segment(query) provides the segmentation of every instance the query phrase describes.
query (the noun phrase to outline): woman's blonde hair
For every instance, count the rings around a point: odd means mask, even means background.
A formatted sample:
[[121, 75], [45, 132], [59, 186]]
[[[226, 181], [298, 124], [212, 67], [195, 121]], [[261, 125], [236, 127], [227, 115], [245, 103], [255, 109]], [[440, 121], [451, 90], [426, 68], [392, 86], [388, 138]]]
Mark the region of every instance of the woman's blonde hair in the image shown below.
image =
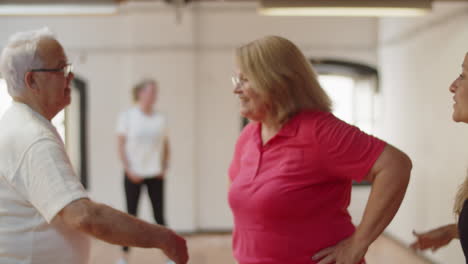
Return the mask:
[[[455, 199], [454, 207], [453, 209], [455, 214], [458, 215], [460, 214], [462, 209], [465, 202], [468, 198], [468, 173], [467, 171], [467, 176], [465, 177], [465, 181], [460, 185], [456, 196]], [[467, 51], [466, 56], [468, 56], [468, 52]]]
[[464, 203], [468, 198], [468, 175], [467, 175], [463, 184], [460, 185], [455, 199], [454, 208], [454, 213], [458, 216], [463, 208]]
[[243, 73], [252, 84], [252, 88], [259, 94], [267, 106], [272, 119], [280, 124], [285, 122], [293, 115], [302, 110], [308, 109], [331, 112], [331, 100], [319, 84], [317, 77], [310, 63], [296, 45], [284, 38], [276, 36], [266, 36], [239, 47], [236, 51], [236, 57], [238, 65]]
[[132, 94], [133, 100], [134, 102], [138, 102], [139, 96], [140, 91], [145, 87], [148, 85], [154, 85], [155, 89], [157, 89], [157, 83], [155, 80], [151, 79], [145, 79], [136, 84], [132, 90]]

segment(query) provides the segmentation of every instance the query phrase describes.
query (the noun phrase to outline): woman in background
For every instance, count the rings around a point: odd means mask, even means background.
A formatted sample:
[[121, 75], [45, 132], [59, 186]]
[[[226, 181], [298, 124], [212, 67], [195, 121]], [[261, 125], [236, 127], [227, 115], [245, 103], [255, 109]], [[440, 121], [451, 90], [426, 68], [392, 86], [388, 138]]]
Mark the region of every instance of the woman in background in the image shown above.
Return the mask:
[[[133, 97], [135, 105], [120, 115], [117, 128], [118, 138], [118, 148], [120, 157], [124, 170], [124, 183], [128, 213], [135, 216], [137, 215], [140, 194], [143, 186], [146, 186], [153, 208], [154, 217], [157, 223], [161, 225], [166, 225], [164, 214], [164, 178], [168, 168], [169, 158], [169, 145], [166, 118], [154, 108], [157, 97], [158, 90], [157, 83], [153, 80], [144, 80], [135, 86], [133, 90]], [[123, 256], [119, 263], [127, 263], [129, 248], [123, 246]]]

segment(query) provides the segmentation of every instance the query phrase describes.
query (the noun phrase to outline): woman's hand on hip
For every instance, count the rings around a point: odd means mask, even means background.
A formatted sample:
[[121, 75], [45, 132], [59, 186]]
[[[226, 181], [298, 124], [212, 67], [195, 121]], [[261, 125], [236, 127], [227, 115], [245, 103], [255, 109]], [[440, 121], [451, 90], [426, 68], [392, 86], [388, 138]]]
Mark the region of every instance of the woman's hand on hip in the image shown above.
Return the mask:
[[364, 243], [360, 243], [354, 236], [352, 236], [340, 242], [336, 245], [322, 250], [316, 254], [311, 258], [314, 260], [319, 261], [318, 264], [357, 264], [361, 262], [367, 252], [368, 246], [364, 245]]

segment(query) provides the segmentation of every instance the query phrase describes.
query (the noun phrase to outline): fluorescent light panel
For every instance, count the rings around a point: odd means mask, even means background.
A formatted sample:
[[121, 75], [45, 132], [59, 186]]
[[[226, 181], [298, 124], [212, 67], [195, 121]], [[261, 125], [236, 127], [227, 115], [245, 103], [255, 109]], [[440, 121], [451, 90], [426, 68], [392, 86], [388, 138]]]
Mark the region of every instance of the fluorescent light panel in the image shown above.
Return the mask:
[[114, 4], [26, 4], [20, 5], [8, 4], [6, 5], [0, 5], [0, 15], [26, 15], [24, 16], [31, 15], [106, 15], [115, 14], [117, 11], [117, 6]]
[[397, 16], [420, 16], [428, 13], [428, 11], [424, 9], [416, 9], [394, 8], [327, 8], [323, 7], [321, 8], [276, 8], [260, 9], [260, 14], [270, 16], [361, 16], [368, 17]]
[[259, 13], [263, 15], [278, 16], [365, 16], [369, 17], [392, 16], [420, 16], [429, 12], [431, 8], [431, 0], [404, 0], [382, 1], [378, 0], [370, 1], [359, 1], [349, 0], [345, 1], [331, 0], [261, 0], [260, 3]]

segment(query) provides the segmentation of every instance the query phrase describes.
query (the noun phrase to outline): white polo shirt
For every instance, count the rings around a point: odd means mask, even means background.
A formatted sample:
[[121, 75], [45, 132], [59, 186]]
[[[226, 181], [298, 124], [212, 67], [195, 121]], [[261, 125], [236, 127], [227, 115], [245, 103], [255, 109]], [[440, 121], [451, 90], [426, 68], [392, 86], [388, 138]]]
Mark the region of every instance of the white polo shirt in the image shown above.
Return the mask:
[[54, 218], [58, 212], [72, 201], [82, 198], [86, 198], [87, 194], [73, 170], [62, 141], [55, 128], [49, 121], [26, 105], [15, 101], [0, 120], [0, 264], [47, 264], [54, 263], [83, 264], [88, 263], [89, 255], [89, 240], [88, 236], [66, 226], [59, 217]]
[[163, 115], [155, 111], [149, 115], [142, 112], [139, 107], [133, 107], [120, 114], [117, 126], [117, 133], [126, 137], [125, 146], [125, 151], [129, 169], [138, 176], [146, 178], [156, 176], [162, 173], [162, 158], [165, 137], [167, 136], [167, 128], [166, 121]]

